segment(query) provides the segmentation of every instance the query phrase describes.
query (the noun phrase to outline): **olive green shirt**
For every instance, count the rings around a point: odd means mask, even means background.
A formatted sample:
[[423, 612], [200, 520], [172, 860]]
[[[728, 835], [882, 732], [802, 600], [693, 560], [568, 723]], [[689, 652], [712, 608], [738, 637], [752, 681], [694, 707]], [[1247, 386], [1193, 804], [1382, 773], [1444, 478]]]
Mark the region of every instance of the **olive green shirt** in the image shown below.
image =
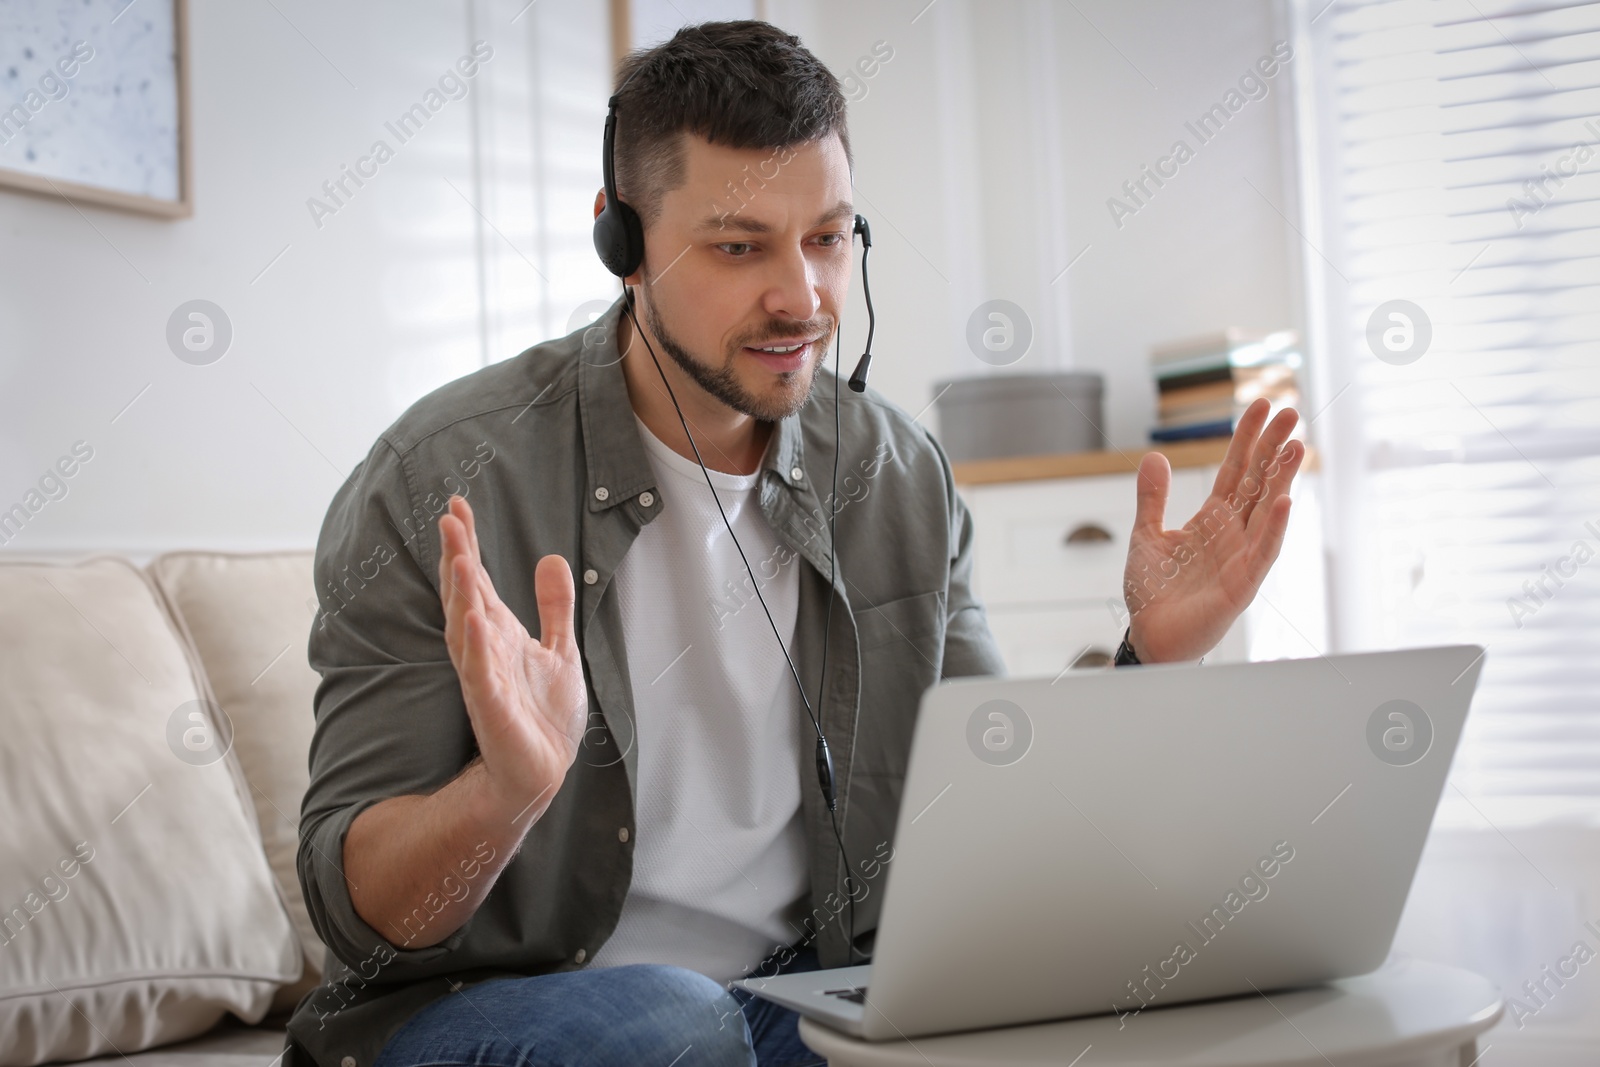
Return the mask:
[[[385, 1042], [419, 1009], [476, 981], [577, 969], [601, 947], [616, 925], [631, 882], [636, 771], [631, 684], [613, 575], [640, 529], [662, 511], [660, 492], [634, 420], [616, 343], [620, 301], [593, 325], [453, 381], [418, 401], [387, 429], [337, 492], [321, 529], [313, 567], [321, 607], [309, 636], [309, 663], [321, 673], [300, 832], [299, 875], [312, 923], [328, 948], [324, 982], [300, 1001], [289, 1023], [291, 1061], [331, 1067], [371, 1067]], [[971, 585], [973, 526], [945, 455], [928, 431], [873, 390], [841, 394], [836, 571], [830, 590], [828, 499], [834, 456], [834, 376], [823, 370], [804, 409], [776, 423], [760, 472], [758, 503], [777, 537], [803, 559], [793, 657], [835, 757], [845, 851], [857, 871], [857, 946], [869, 952], [883, 894], [868, 885], [891, 852], [913, 728], [922, 692], [944, 677], [1004, 673], [1002, 659]], [[564, 783], [471, 919], [436, 945], [409, 949], [447, 897], [460, 899], [494, 856], [486, 842], [462, 840], [459, 859], [399, 929], [375, 930], [354, 911], [342, 866], [345, 834], [360, 811], [389, 797], [437, 791], [477, 756], [476, 742], [446, 645], [438, 581], [438, 519], [453, 492], [473, 506], [482, 561], [502, 601], [537, 636], [533, 566], [546, 553], [564, 556], [576, 577], [576, 630], [589, 696], [588, 730]], [[814, 734], [798, 715], [810, 890], [805, 936], [813, 936], [824, 967], [847, 962], [844, 870], [812, 763]], [[818, 703], [824, 618], [833, 602], [825, 692]]]

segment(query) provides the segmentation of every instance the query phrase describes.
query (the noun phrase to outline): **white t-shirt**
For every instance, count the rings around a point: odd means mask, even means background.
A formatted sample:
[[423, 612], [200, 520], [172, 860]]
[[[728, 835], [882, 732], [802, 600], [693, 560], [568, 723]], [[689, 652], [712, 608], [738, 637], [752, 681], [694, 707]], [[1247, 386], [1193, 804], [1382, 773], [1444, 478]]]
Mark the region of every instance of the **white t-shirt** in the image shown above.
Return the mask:
[[[678, 964], [723, 982], [742, 976], [779, 944], [790, 944], [802, 935], [803, 898], [809, 888], [801, 800], [803, 754], [797, 722], [803, 713], [791, 673], [698, 464], [672, 451], [634, 416], [657, 478], [659, 515], [645, 525], [614, 574], [634, 700], [637, 755], [636, 831], [633, 878], [616, 930], [591, 960], [596, 967], [642, 962]], [[734, 475], [711, 470], [710, 477], [784, 641], [791, 646], [798, 607], [800, 559], [777, 538], [759, 508], [758, 474]]]

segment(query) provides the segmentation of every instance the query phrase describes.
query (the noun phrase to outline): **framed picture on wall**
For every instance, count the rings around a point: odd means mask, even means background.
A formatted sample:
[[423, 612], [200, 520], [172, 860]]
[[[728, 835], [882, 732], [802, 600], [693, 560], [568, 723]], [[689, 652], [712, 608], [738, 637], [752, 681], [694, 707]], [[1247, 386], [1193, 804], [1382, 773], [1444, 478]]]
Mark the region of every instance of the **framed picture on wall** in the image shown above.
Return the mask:
[[5, 0], [0, 3], [0, 195], [17, 190], [167, 217], [185, 217], [193, 213], [187, 87], [187, 0]]

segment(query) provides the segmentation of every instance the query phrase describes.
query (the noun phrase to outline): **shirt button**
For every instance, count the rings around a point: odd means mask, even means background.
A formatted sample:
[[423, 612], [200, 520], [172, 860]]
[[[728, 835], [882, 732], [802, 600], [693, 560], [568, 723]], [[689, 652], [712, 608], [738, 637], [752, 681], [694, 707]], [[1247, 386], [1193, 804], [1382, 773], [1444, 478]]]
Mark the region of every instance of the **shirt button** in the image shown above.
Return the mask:
[[594, 494], [596, 498], [601, 501], [605, 501], [609, 496], [609, 491], [607, 487], [603, 486], [600, 486], [595, 489]]
[[791, 477], [795, 480], [802, 480], [804, 475], [802, 468], [795, 466], [791, 471]]
[[624, 843], [628, 841], [630, 835], [627, 827], [623, 827], [618, 829], [618, 840]]
[[640, 505], [647, 508], [653, 506], [655, 499], [653, 493], [646, 491], [640, 494], [639, 499]]
[[576, 951], [574, 958], [575, 962], [580, 964], [583, 963], [586, 958], [587, 954], [585, 949], [581, 948]]
[[354, 1057], [346, 1055], [340, 1061], [342, 1067], [356, 1067], [356, 1061]]
[[592, 585], [596, 583], [598, 579], [597, 571], [591, 568], [584, 571], [583, 576], [583, 581], [587, 584]]

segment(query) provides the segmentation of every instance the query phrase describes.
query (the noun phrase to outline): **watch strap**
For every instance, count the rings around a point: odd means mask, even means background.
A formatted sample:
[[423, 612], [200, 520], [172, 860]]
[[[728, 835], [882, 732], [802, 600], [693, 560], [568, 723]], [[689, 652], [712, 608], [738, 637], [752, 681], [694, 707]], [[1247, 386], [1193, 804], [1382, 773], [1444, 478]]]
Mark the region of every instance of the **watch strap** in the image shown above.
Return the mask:
[[1131, 644], [1131, 626], [1125, 632], [1124, 637], [1115, 654], [1113, 662], [1115, 666], [1142, 665]]

